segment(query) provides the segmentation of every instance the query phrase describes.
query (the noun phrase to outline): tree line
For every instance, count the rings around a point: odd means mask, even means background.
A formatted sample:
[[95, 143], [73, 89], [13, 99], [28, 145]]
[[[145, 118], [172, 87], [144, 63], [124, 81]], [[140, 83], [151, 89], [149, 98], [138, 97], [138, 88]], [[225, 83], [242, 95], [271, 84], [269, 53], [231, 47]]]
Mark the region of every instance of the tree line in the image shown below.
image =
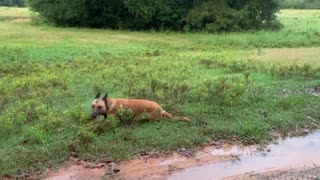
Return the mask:
[[194, 31], [223, 32], [247, 30], [267, 28], [276, 28], [280, 27], [275, 15], [278, 10], [278, 5], [276, 0], [153, 0], [62, 0], [28, 0], [28, 4], [33, 11], [37, 12], [50, 23], [60, 26], [89, 27], [98, 28], [124, 29], [137, 30], [148, 30], [152, 29], [157, 30]]
[[24, 7], [25, 5], [25, 1], [23, 0], [0, 0], [0, 6], [4, 6], [17, 7]]

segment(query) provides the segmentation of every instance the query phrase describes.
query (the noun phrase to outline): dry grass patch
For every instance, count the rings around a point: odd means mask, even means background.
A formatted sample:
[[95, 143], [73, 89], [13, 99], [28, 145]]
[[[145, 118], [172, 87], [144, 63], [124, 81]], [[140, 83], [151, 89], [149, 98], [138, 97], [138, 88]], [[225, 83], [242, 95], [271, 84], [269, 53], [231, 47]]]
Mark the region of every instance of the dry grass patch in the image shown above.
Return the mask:
[[319, 47], [315, 47], [313, 48], [274, 48], [260, 49], [252, 53], [251, 56], [254, 60], [259, 60], [259, 61], [276, 63], [289, 64], [308, 64], [318, 66], [320, 66], [320, 49]]
[[0, 17], [4, 17], [21, 18], [29, 18], [30, 16], [30, 11], [26, 8], [22, 8], [6, 7], [0, 7]]

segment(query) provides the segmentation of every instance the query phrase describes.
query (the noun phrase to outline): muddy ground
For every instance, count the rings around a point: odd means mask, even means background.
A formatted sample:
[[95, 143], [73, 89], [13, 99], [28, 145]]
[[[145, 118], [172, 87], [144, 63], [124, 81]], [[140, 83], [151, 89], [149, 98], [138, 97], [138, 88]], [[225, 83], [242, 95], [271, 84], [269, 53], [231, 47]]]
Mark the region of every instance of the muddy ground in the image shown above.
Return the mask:
[[174, 172], [197, 166], [201, 166], [210, 163], [216, 163], [236, 160], [238, 156], [230, 155], [217, 156], [212, 154], [212, 151], [218, 148], [222, 148], [227, 149], [232, 147], [231, 143], [223, 145], [219, 143], [213, 145], [209, 145], [196, 149], [198, 150], [185, 149], [181, 149], [169, 155], [154, 153], [141, 153], [133, 160], [121, 162], [113, 162], [97, 164], [93, 164], [72, 158], [69, 161], [66, 166], [56, 171], [51, 171], [42, 175], [47, 179], [53, 180], [56, 179], [72, 180], [78, 179], [83, 180], [88, 178], [93, 180], [98, 179], [165, 179]]
[[240, 179], [251, 180], [319, 180], [320, 178], [320, 167], [312, 167], [308, 168], [291, 169], [281, 170], [276, 170], [262, 173], [254, 174], [247, 174], [226, 178], [224, 179], [227, 180], [236, 180]]
[[170, 179], [174, 180], [197, 179], [209, 180], [220, 179], [316, 179], [320, 179], [320, 132], [316, 132], [304, 137], [296, 137], [280, 139], [275, 143], [268, 146], [241, 146], [234, 143], [236, 142], [215, 142], [196, 149], [181, 149], [171, 154], [148, 153], [144, 152], [139, 153], [134, 160], [119, 162], [108, 162], [97, 164], [86, 162], [73, 158], [62, 168], [56, 171], [50, 171], [42, 175], [42, 178], [54, 180], [97, 179]]
[[[50, 172], [48, 177], [44, 178], [50, 180], [85, 180], [92, 179], [90, 180], [111, 179], [168, 179], [164, 174], [170, 174], [170, 172], [163, 172], [163, 174], [154, 174], [149, 172], [145, 173], [145, 171], [134, 175], [137, 176], [123, 176], [123, 174], [116, 174], [112, 173], [106, 168], [93, 168], [93, 169], [80, 165], [74, 165], [69, 167], [60, 169], [59, 171], [54, 172]], [[296, 179], [303, 180], [320, 180], [320, 167], [313, 167], [311, 168], [285, 169], [281, 170], [276, 170], [260, 173], [250, 173], [223, 178], [225, 180], [244, 180], [242, 179], [249, 180], [288, 180], [288, 179], [292, 180]], [[162, 171], [161, 168], [158, 172]], [[140, 176], [144, 174], [146, 176]], [[149, 176], [150, 174], [154, 175]], [[214, 177], [211, 179], [215, 179]]]

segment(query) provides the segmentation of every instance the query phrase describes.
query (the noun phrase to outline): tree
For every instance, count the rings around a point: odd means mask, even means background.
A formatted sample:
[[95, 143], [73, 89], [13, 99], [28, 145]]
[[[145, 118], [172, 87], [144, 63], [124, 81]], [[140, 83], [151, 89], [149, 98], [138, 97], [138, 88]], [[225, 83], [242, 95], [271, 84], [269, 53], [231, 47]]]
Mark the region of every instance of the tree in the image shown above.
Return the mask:
[[154, 1], [146, 0], [29, 0], [28, 3], [32, 10], [37, 12], [49, 22], [59, 26], [74, 26], [89, 27], [123, 29], [143, 30], [150, 29], [167, 29], [180, 31], [184, 29], [199, 30], [205, 30], [214, 32], [221, 31], [229, 31], [247, 29], [258, 29], [269, 25], [275, 21], [274, 15], [277, 10], [277, 4], [272, 0], [265, 1], [263, 0], [158, 0]]
[[198, 5], [190, 11], [186, 18], [186, 22], [190, 29], [194, 29], [199, 30], [203, 29], [210, 32], [228, 31], [232, 31], [267, 28], [269, 27], [276, 28], [280, 28], [280, 23], [276, 19], [275, 13], [278, 11], [278, 4], [273, 0], [211, 0], [207, 0], [209, 1], [204, 1]]

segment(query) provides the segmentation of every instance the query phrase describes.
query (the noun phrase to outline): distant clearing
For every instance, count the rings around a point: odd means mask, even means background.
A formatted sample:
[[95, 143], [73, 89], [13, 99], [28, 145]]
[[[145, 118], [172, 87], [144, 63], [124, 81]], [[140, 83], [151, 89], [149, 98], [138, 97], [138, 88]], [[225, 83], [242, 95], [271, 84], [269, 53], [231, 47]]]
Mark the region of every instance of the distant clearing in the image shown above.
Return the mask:
[[320, 48], [316, 47], [314, 48], [271, 48], [259, 50], [254, 52], [252, 56], [254, 60], [258, 60], [260, 61], [277, 63], [288, 64], [298, 64], [296, 65], [303, 64], [308, 64], [318, 66], [320, 65]]
[[20, 17], [29, 18], [30, 16], [30, 11], [26, 8], [15, 8], [9, 7], [11, 8], [7, 7], [0, 7], [0, 17]]

